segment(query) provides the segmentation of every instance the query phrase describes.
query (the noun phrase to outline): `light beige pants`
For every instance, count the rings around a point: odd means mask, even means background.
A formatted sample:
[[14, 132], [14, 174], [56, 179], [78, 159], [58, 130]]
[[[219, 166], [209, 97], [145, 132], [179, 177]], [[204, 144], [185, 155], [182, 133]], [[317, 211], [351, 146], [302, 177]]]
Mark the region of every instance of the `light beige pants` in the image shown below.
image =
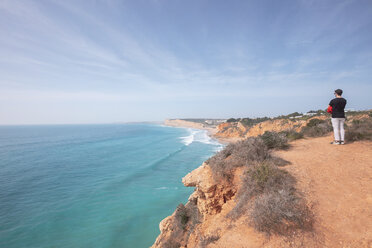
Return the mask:
[[332, 124], [334, 132], [334, 135], [335, 141], [344, 141], [345, 132], [344, 130], [344, 126], [345, 118], [332, 118]]

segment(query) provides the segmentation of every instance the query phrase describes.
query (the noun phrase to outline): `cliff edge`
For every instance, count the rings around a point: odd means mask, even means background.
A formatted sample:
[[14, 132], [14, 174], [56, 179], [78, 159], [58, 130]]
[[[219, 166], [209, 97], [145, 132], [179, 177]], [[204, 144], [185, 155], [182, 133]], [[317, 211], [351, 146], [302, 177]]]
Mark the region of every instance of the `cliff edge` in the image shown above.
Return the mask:
[[185, 205], [180, 204], [175, 212], [160, 223], [161, 233], [152, 247], [238, 247], [356, 247], [371, 247], [372, 243], [372, 179], [372, 143], [368, 141], [357, 142], [342, 146], [330, 145], [331, 135], [326, 137], [302, 139], [291, 142], [291, 149], [272, 152], [275, 156], [279, 156], [291, 163], [281, 168], [294, 176], [297, 180], [296, 187], [306, 199], [314, 214], [314, 223], [311, 231], [305, 231], [294, 229], [290, 236], [275, 234], [268, 235], [264, 232], [260, 232], [247, 222], [246, 215], [233, 220], [228, 216], [238, 203], [237, 193], [242, 185], [243, 168], [240, 167], [233, 171], [233, 180], [229, 182], [216, 180], [210, 167], [207, 163], [186, 175], [182, 180], [185, 186], [196, 188]]

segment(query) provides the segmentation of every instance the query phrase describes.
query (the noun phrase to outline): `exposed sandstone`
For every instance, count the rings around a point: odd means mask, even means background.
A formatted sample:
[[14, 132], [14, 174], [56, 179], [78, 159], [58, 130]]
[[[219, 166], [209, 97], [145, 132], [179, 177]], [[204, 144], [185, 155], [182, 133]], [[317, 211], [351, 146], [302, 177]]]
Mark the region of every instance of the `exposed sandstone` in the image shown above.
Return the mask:
[[[369, 213], [364, 210], [370, 206], [371, 182], [368, 178], [371, 173], [370, 154], [372, 154], [370, 143], [353, 144], [345, 146], [335, 147], [328, 144], [332, 137], [323, 137], [315, 139], [306, 139], [294, 142], [292, 150], [277, 152], [293, 164], [286, 168], [298, 178], [300, 189], [315, 207], [317, 221], [314, 233], [294, 233], [293, 237], [273, 236], [269, 238], [248, 225], [246, 217], [233, 221], [225, 216], [236, 206], [235, 198], [240, 186], [241, 167], [235, 170], [233, 182], [229, 184], [215, 180], [210, 167], [205, 163], [185, 176], [182, 180], [183, 184], [188, 187], [195, 187], [195, 191], [190, 196], [185, 206], [178, 207], [172, 215], [164, 219], [159, 225], [161, 233], [152, 247], [186, 247], [190, 248], [202, 247], [217, 248], [230, 247], [234, 248], [253, 247], [369, 247], [372, 241]], [[289, 129], [294, 129], [298, 131], [312, 119], [329, 119], [329, 116], [318, 116], [305, 120], [269, 120], [255, 125], [249, 129], [240, 123], [222, 123], [217, 128], [217, 133], [223, 137], [244, 137], [261, 135], [266, 131], [283, 131]], [[348, 122], [365, 118], [370, 118], [368, 115], [349, 117]], [[183, 226], [182, 221], [183, 214], [187, 216], [188, 221]], [[333, 167], [335, 160], [338, 165], [337, 170]], [[343, 216], [352, 216], [347, 219]], [[346, 196], [344, 192], [349, 192]]]
[[355, 143], [345, 146], [334, 147], [328, 144], [332, 136], [300, 140], [292, 143], [293, 148], [288, 151], [281, 151], [277, 154], [293, 163], [285, 168], [296, 176], [299, 188], [314, 205], [316, 217], [315, 229], [313, 233], [295, 233], [290, 237], [274, 235], [269, 238], [248, 225], [244, 216], [233, 221], [225, 216], [236, 206], [235, 193], [239, 188], [241, 171], [239, 167], [234, 173], [234, 181], [230, 184], [214, 181], [209, 165], [205, 164], [186, 175], [182, 180], [185, 186], [196, 187], [185, 207], [187, 214], [195, 215], [195, 219], [191, 218], [185, 226], [180, 228], [179, 216], [182, 209], [178, 208], [173, 214], [162, 221], [159, 226], [161, 233], [152, 247], [162, 248], [173, 247], [183, 247], [192, 248], [205, 247], [209, 248], [284, 247], [370, 247], [372, 240], [370, 214], [366, 209], [370, 208], [371, 182], [371, 162], [372, 147], [370, 142]]
[[211, 168], [205, 162], [201, 166], [188, 174], [182, 179], [183, 184], [188, 187], [196, 187], [194, 193], [190, 196], [189, 201], [195, 201], [199, 210], [203, 216], [219, 213], [221, 210], [224, 203], [232, 198], [236, 191], [233, 185], [227, 185], [221, 182], [216, 182], [212, 174]]
[[231, 122], [229, 123], [223, 123], [217, 126], [217, 131], [215, 135], [216, 137], [231, 138], [235, 138], [244, 137], [244, 135], [247, 131], [249, 129], [239, 122]]
[[[182, 230], [177, 223], [177, 210], [170, 216], [161, 221], [159, 226], [161, 233], [152, 247], [163, 247], [166, 242], [171, 244], [178, 242], [181, 247], [198, 247], [196, 246], [190, 246], [190, 242], [195, 242], [200, 235], [201, 227], [211, 219], [220, 214], [227, 202], [231, 200], [235, 194], [238, 183], [233, 183], [229, 185], [225, 183], [215, 181], [210, 167], [204, 162], [200, 167], [187, 174], [182, 180], [183, 184], [188, 187], [195, 187], [195, 191], [190, 196], [186, 205], [185, 204], [186, 209], [192, 209], [194, 216], [190, 216], [190, 218], [194, 218], [194, 221], [189, 221]], [[194, 241], [189, 240], [190, 236]]]
[[292, 129], [296, 131], [300, 131], [302, 127], [306, 125], [306, 121], [305, 120], [293, 121], [285, 119], [279, 119], [277, 120], [271, 120], [260, 123], [257, 124], [250, 129], [249, 130], [245, 135], [246, 137], [262, 135], [263, 134], [267, 131], [276, 132], [284, 131], [287, 130]]
[[214, 136], [218, 137], [229, 138], [241, 138], [261, 135], [267, 131], [275, 132], [279, 132], [289, 130], [294, 130], [298, 132], [302, 130], [300, 129], [305, 126], [310, 120], [315, 119], [320, 119], [324, 120], [330, 118], [327, 116], [316, 116], [306, 120], [286, 119], [278, 119], [268, 120], [257, 124], [250, 127], [244, 126], [241, 122], [237, 122], [223, 123], [217, 126], [217, 130]]

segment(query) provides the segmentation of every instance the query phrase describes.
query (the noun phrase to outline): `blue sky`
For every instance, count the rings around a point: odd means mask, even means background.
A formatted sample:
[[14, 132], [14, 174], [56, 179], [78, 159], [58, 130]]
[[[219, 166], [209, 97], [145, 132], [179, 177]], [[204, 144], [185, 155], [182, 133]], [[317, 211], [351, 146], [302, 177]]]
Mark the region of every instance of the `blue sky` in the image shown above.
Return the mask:
[[30, 0], [0, 0], [0, 124], [81, 123], [102, 123], [136, 121], [158, 121], [167, 118], [218, 118], [272, 116], [296, 111], [301, 112], [313, 109], [325, 109], [335, 88], [342, 88], [349, 108], [372, 109], [372, 2], [360, 0], [248, 1], [221, 1], [139, 0], [127, 1], [105, 0], [78, 1]]

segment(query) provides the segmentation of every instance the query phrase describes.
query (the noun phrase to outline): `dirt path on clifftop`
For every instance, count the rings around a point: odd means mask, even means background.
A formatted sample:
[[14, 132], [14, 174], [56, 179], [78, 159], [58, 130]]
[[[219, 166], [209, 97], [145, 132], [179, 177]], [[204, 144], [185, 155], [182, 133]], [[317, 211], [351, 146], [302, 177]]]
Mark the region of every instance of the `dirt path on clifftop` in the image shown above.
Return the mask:
[[292, 143], [292, 148], [287, 151], [281, 151], [275, 152], [281, 157], [293, 163], [284, 168], [297, 178], [297, 188], [306, 194], [304, 195], [310, 203], [314, 204], [314, 212], [316, 216], [315, 230], [316, 234], [319, 238], [319, 243], [321, 247], [372, 247], [372, 142], [356, 142], [342, 146], [328, 144], [333, 139], [330, 137], [324, 137], [320, 138], [299, 140]]

